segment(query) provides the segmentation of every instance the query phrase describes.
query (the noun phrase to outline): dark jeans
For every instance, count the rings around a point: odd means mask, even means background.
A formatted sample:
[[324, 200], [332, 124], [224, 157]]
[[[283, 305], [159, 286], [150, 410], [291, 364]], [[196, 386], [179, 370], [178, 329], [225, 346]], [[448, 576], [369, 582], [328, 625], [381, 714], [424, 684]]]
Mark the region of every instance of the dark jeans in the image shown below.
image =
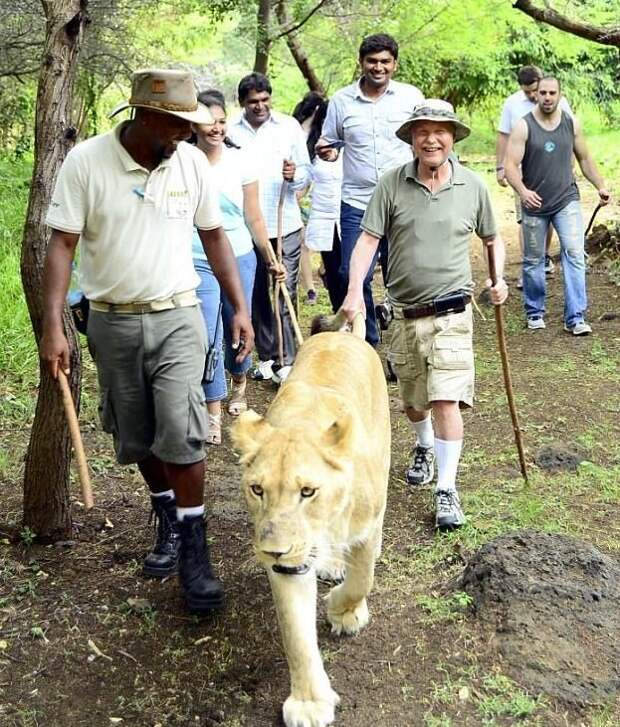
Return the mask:
[[341, 246], [340, 239], [336, 225], [334, 223], [333, 242], [332, 250], [328, 251], [323, 251], [320, 253], [324, 270], [322, 277], [323, 282], [328, 293], [333, 312], [336, 313], [344, 299], [339, 271], [341, 256]]
[[[341, 207], [341, 259], [339, 271], [341, 283], [342, 300], [338, 301], [341, 305], [348, 287], [350, 262], [353, 250], [361, 231], [360, 224], [365, 211], [342, 202]], [[380, 242], [379, 247], [372, 261], [363, 283], [363, 295], [366, 308], [366, 341], [374, 347], [378, 345], [379, 335], [375, 313], [371, 285], [377, 260], [380, 253], [382, 258], [382, 270], [384, 274], [384, 283], [387, 269], [387, 240], [384, 236]]]
[[[273, 360], [279, 364], [277, 326], [270, 298], [271, 277], [262, 256], [257, 251], [257, 265], [252, 300], [252, 322], [255, 333], [255, 346], [261, 361]], [[301, 229], [283, 237], [282, 260], [287, 272], [286, 285], [293, 304], [296, 304], [301, 248]], [[283, 365], [289, 365], [293, 363], [296, 353], [296, 342], [288, 307], [280, 295], [280, 313], [282, 322], [284, 354]], [[276, 240], [272, 238], [271, 242], [275, 251], [277, 245]]]

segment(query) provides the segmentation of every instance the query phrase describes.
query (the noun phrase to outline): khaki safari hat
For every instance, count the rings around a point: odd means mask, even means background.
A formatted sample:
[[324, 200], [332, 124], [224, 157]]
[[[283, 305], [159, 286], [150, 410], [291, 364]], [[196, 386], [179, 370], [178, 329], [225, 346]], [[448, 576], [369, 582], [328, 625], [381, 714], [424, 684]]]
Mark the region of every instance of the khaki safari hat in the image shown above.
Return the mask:
[[198, 103], [193, 78], [191, 72], [180, 70], [154, 69], [143, 69], [135, 72], [132, 77], [132, 87], [130, 100], [122, 103], [109, 114], [110, 118], [130, 107], [145, 108], [164, 113], [174, 115], [188, 121], [199, 124], [213, 124], [213, 118], [208, 108]]
[[457, 116], [452, 105], [447, 101], [439, 99], [427, 99], [414, 107], [411, 118], [406, 121], [396, 132], [397, 137], [408, 144], [411, 144], [413, 124], [418, 121], [430, 121], [446, 123], [451, 123], [454, 127], [454, 141], [457, 142], [469, 136], [470, 132], [470, 128], [460, 121]]

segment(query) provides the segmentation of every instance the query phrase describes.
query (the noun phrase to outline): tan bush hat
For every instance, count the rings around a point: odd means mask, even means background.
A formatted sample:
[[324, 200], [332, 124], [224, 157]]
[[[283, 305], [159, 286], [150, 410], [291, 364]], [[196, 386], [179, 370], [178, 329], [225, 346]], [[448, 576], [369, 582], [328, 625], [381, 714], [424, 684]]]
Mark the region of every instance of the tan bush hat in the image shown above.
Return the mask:
[[146, 108], [156, 111], [173, 115], [197, 124], [213, 124], [213, 118], [208, 108], [198, 103], [193, 78], [191, 72], [180, 70], [154, 69], [143, 69], [135, 72], [132, 77], [132, 87], [130, 100], [122, 103], [109, 114], [110, 119], [121, 111], [130, 107]]
[[415, 122], [420, 121], [430, 121], [446, 123], [451, 123], [454, 127], [455, 131], [454, 136], [454, 141], [457, 142], [467, 137], [471, 133], [470, 128], [460, 121], [457, 116], [452, 105], [447, 101], [439, 99], [427, 99], [414, 108], [411, 118], [404, 123], [396, 132], [397, 137], [408, 144], [411, 144], [412, 138], [412, 127]]

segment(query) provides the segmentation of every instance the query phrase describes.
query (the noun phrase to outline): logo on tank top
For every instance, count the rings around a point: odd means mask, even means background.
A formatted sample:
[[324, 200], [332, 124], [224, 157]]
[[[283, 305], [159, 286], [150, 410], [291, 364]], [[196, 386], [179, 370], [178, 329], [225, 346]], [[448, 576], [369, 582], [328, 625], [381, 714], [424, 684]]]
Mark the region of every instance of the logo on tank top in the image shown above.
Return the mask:
[[546, 141], [544, 145], [544, 149], [547, 153], [551, 153], [555, 150], [556, 146], [556, 145], [553, 141], [549, 140], [547, 141]]

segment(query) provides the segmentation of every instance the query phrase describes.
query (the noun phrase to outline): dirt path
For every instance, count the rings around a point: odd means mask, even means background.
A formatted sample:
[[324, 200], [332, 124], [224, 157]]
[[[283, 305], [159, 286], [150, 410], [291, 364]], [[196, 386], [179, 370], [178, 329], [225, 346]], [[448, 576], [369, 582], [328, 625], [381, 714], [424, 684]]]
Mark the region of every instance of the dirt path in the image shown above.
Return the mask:
[[[475, 549], [499, 533], [526, 527], [581, 536], [614, 556], [620, 551], [620, 431], [620, 344], [619, 289], [609, 283], [604, 271], [597, 269], [588, 276], [594, 336], [576, 340], [562, 332], [562, 296], [560, 271], [551, 278], [547, 331], [525, 331], [518, 292], [513, 289], [505, 314], [515, 385], [530, 462], [541, 445], [557, 440], [580, 443], [589, 458], [578, 473], [551, 475], [532, 468], [530, 491], [525, 491], [518, 472], [496, 346], [492, 311], [483, 308], [487, 321], [476, 315], [477, 406], [466, 415], [466, 441], [459, 479], [469, 523], [461, 532], [441, 538], [433, 533], [430, 491], [412, 492], [402, 479], [412, 436], [400, 413], [396, 387], [391, 386], [394, 440], [392, 473], [383, 552], [370, 602], [371, 624], [357, 639], [331, 637], [320, 605], [319, 638], [326, 667], [342, 700], [337, 723], [345, 727], [448, 727], [452, 725], [620, 725], [618, 705], [589, 706], [580, 710], [522, 690], [468, 615], [468, 599], [445, 588]], [[0, 724], [7, 727], [102, 727], [114, 724], [148, 727], [175, 725], [268, 727], [279, 724], [280, 705], [287, 695], [287, 675], [266, 577], [252, 560], [249, 524], [239, 492], [237, 467], [226, 436], [222, 447], [209, 450], [207, 497], [214, 560], [227, 588], [228, 607], [218, 618], [200, 620], [185, 614], [175, 580], [162, 583], [144, 581], [140, 575], [141, 557], [150, 544], [146, 499], [137, 474], [114, 464], [109, 440], [86, 424], [88, 452], [94, 473], [97, 507], [88, 517], [75, 505], [76, 540], [53, 546], [28, 546], [28, 532], [19, 537], [20, 469], [28, 431], [1, 431], [3, 445], [14, 466], [3, 487], [4, 508], [0, 516]], [[515, 280], [518, 269], [510, 195], [496, 194], [510, 251], [509, 279]], [[84, 421], [95, 420], [95, 395], [92, 367], [87, 371]], [[274, 391], [268, 386], [255, 385], [250, 392], [251, 405], [263, 412]], [[483, 280], [479, 252], [475, 257], [476, 279]]]

